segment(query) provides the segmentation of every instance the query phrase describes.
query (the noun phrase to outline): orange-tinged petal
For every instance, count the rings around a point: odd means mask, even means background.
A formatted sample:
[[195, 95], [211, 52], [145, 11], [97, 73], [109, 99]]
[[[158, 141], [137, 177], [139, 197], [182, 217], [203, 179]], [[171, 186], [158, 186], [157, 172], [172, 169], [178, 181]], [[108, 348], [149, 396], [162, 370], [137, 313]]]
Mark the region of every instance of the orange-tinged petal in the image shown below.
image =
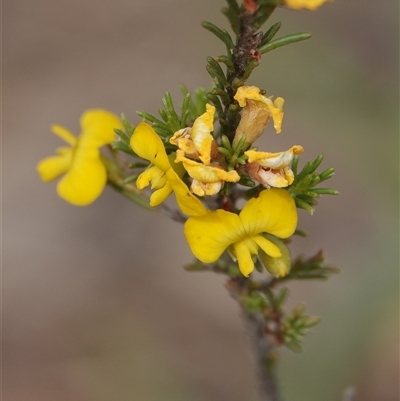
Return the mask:
[[218, 194], [222, 187], [223, 182], [221, 181], [206, 183], [193, 179], [192, 183], [190, 189], [191, 187], [192, 192], [198, 196], [202, 197], [205, 196], [210, 196]]
[[195, 179], [204, 183], [212, 183], [217, 181], [221, 181], [238, 182], [240, 178], [239, 174], [235, 170], [227, 171], [223, 170], [222, 168], [210, 165], [206, 165], [187, 158], [184, 156], [184, 152], [178, 149], [177, 153], [176, 162], [181, 162], [190, 176]]
[[276, 98], [274, 102], [269, 98], [261, 94], [261, 90], [257, 87], [253, 86], [241, 86], [237, 91], [234, 97], [238, 102], [241, 108], [242, 107], [246, 106], [248, 100], [256, 101], [259, 107], [263, 107], [268, 109], [274, 121], [274, 126], [277, 133], [281, 133], [281, 128], [284, 112], [283, 114], [283, 109], [284, 99], [280, 97]]
[[99, 197], [106, 185], [107, 175], [105, 167], [99, 158], [99, 149], [77, 149], [74, 158], [72, 166], [65, 176], [61, 179], [57, 186], [57, 192], [60, 197], [73, 204], [79, 206], [84, 206], [91, 203]]
[[138, 156], [149, 161], [163, 171], [166, 171], [171, 168], [165, 149], [163, 142], [150, 125], [141, 121], [138, 125], [132, 135], [130, 142], [131, 147]]
[[206, 112], [197, 118], [194, 123], [191, 132], [191, 138], [193, 142], [195, 147], [199, 153], [199, 157], [202, 162], [207, 165], [210, 163], [211, 155], [211, 149], [212, 143], [214, 139], [211, 133], [214, 129], [213, 125], [214, 121], [215, 107], [209, 104], [206, 104]]
[[240, 213], [240, 218], [246, 231], [247, 235], [251, 236], [263, 233], [269, 233], [281, 238], [287, 238], [293, 234], [297, 225], [297, 212], [294, 200], [286, 190], [278, 189], [270, 189], [261, 191], [258, 198], [252, 198], [244, 207]]
[[37, 170], [40, 175], [41, 179], [45, 182], [51, 181], [58, 177], [62, 174], [68, 171], [71, 165], [73, 152], [71, 148], [59, 148], [58, 151], [59, 155], [46, 158], [39, 162], [37, 166]]
[[184, 233], [193, 254], [200, 260], [205, 263], [211, 263], [217, 260], [228, 247], [244, 237], [244, 231], [243, 226], [239, 218], [236, 214], [227, 212], [223, 210], [218, 210], [213, 212], [209, 212], [202, 216], [189, 218], [185, 224], [184, 229]]
[[82, 131], [79, 140], [79, 146], [97, 148], [101, 147], [114, 141], [116, 137], [115, 134], [114, 129], [121, 129], [122, 125], [118, 117], [112, 113], [101, 109], [89, 109], [82, 114], [80, 121]]
[[290, 149], [284, 152], [278, 152], [274, 153], [266, 152], [262, 152], [254, 150], [250, 150], [243, 153], [248, 157], [248, 163], [257, 162], [260, 166], [274, 169], [280, 169], [290, 165], [292, 162], [294, 156], [303, 153], [304, 151], [303, 147], [299, 145], [295, 145]]
[[277, 188], [284, 188], [290, 185], [294, 180], [294, 174], [290, 169], [286, 168], [281, 170], [266, 170], [260, 169], [258, 173], [258, 179], [255, 180], [259, 181], [266, 188], [272, 187]]

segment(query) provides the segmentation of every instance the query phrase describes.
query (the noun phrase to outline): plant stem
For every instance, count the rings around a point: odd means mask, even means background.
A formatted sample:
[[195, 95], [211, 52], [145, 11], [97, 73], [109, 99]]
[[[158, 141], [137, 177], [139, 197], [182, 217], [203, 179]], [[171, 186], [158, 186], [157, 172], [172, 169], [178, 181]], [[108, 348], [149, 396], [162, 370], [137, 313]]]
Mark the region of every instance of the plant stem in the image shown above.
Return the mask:
[[243, 316], [247, 330], [249, 335], [254, 356], [256, 360], [256, 371], [258, 380], [259, 396], [259, 401], [281, 401], [278, 391], [277, 379], [275, 372], [275, 367], [273, 361], [273, 354], [275, 350], [275, 345], [270, 341], [265, 333], [264, 326], [265, 324], [263, 319], [256, 314], [250, 314], [245, 310], [243, 310]]
[[266, 333], [265, 328], [265, 322], [262, 315], [259, 313], [249, 311], [244, 308], [242, 302], [242, 298], [248, 293], [252, 283], [252, 279], [241, 277], [230, 279], [226, 286], [232, 297], [238, 302], [241, 307], [242, 314], [248, 334], [249, 334], [251, 345], [255, 359], [259, 393], [259, 401], [282, 401], [278, 391], [278, 387], [276, 375], [275, 356], [275, 350], [276, 346], [270, 339]]

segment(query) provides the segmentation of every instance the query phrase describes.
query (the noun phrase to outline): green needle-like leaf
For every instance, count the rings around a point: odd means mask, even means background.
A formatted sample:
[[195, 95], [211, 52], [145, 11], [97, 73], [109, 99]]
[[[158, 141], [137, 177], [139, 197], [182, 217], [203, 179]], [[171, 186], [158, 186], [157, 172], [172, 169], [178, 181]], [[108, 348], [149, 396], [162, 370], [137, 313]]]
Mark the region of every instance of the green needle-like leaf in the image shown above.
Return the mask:
[[281, 38], [274, 40], [273, 40], [266, 44], [262, 46], [258, 49], [261, 54], [264, 54], [279, 47], [285, 46], [289, 44], [301, 41], [308, 39], [312, 36], [312, 34], [307, 32], [302, 33], [290, 34]]
[[261, 43], [259, 47], [261, 47], [265, 45], [270, 42], [279, 30], [280, 30], [281, 26], [281, 22], [277, 22], [268, 29], [268, 30], [263, 36]]
[[222, 30], [215, 25], [210, 22], [204, 21], [203, 21], [201, 25], [206, 29], [211, 32], [221, 40], [226, 46], [228, 50], [229, 51], [233, 49], [234, 48], [234, 44], [229, 34], [226, 30]]

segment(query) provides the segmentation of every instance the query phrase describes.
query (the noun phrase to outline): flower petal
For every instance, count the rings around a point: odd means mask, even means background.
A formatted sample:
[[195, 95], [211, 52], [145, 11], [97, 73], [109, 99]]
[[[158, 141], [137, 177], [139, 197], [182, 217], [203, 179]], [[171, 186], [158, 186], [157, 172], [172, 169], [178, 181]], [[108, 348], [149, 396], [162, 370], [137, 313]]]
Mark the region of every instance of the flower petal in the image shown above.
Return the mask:
[[73, 147], [77, 144], [77, 139], [70, 131], [63, 127], [59, 125], [52, 125], [51, 129], [53, 133], [70, 145]]
[[149, 124], [142, 122], [138, 124], [138, 125], [132, 135], [130, 142], [131, 147], [135, 153], [144, 159], [148, 160], [163, 171], [166, 171], [171, 168], [164, 146], [160, 138]]
[[250, 251], [246, 245], [244, 241], [239, 241], [233, 245], [234, 251], [238, 262], [239, 268], [242, 274], [246, 277], [248, 277], [250, 273], [254, 270], [254, 264]]
[[[141, 190], [148, 186], [152, 181], [152, 188], [154, 188], [158, 189], [164, 185], [165, 185], [166, 180], [165, 176], [165, 172], [164, 172], [157, 167], [155, 166], [150, 166], [139, 175], [136, 181], [136, 185], [139, 190]], [[164, 178], [164, 182], [159, 182], [163, 179], [161, 178]]]
[[227, 171], [223, 170], [222, 168], [210, 165], [205, 165], [185, 157], [183, 151], [179, 150], [177, 152], [176, 162], [181, 162], [190, 176], [195, 179], [204, 183], [212, 183], [217, 181], [221, 181], [238, 182], [240, 178], [239, 174], [235, 170]]
[[175, 194], [176, 200], [180, 208], [183, 213], [189, 216], [200, 216], [206, 214], [207, 210], [199, 199], [191, 193], [189, 189], [174, 170], [171, 168], [166, 171], [166, 175], [168, 182], [171, 186]]
[[283, 169], [279, 170], [263, 170], [261, 167], [258, 173], [258, 177], [255, 179], [260, 182], [264, 187], [268, 188], [272, 187], [277, 188], [284, 188], [290, 185], [294, 180], [294, 176], [292, 171], [288, 168]]
[[191, 132], [191, 138], [193, 142], [195, 147], [199, 153], [199, 157], [202, 162], [207, 165], [210, 163], [211, 157], [211, 149], [212, 143], [214, 139], [211, 133], [215, 127], [213, 125], [214, 121], [215, 107], [209, 104], [206, 104], [206, 112], [197, 118], [194, 123]]
[[264, 252], [261, 248], [258, 255], [260, 259], [264, 266], [270, 274], [276, 277], [282, 277], [288, 274], [291, 268], [291, 256], [289, 250], [285, 244], [277, 238], [270, 235], [266, 235], [267, 239], [274, 243], [281, 251], [281, 257], [272, 257]]
[[271, 241], [260, 235], [257, 235], [252, 237], [252, 238], [256, 243], [265, 253], [273, 258], [277, 258], [281, 256], [282, 256], [282, 254], [278, 246], [276, 245]]
[[223, 182], [221, 181], [214, 182], [208, 183], [204, 183], [195, 179], [193, 179], [191, 186], [191, 191], [198, 196], [202, 197], [205, 196], [210, 196], [218, 194], [222, 187]]
[[247, 235], [251, 236], [263, 233], [269, 233], [281, 238], [286, 238], [293, 234], [297, 225], [297, 212], [294, 200], [286, 190], [278, 189], [268, 189], [260, 192], [259, 198], [252, 198], [244, 207], [240, 213], [240, 218], [245, 228]]
[[75, 153], [73, 163], [69, 171], [58, 183], [57, 190], [58, 195], [65, 200], [77, 206], [84, 206], [90, 204], [100, 196], [106, 184], [107, 176], [106, 170], [104, 164], [100, 161], [99, 149], [80, 149], [78, 148]]
[[150, 206], [154, 207], [157, 206], [166, 200], [168, 197], [173, 191], [171, 186], [170, 183], [166, 182], [165, 185], [153, 192], [150, 198], [150, 203], [149, 201]]
[[255, 86], [243, 86], [239, 87], [234, 97], [239, 103], [240, 107], [244, 107], [247, 103], [248, 100], [256, 101], [259, 107], [267, 108], [271, 115], [274, 121], [274, 126], [277, 133], [281, 133], [281, 128], [284, 112], [283, 114], [283, 109], [284, 99], [280, 97], [276, 98], [274, 102], [269, 98], [261, 94], [261, 90]]
[[44, 182], [48, 182], [53, 180], [62, 174], [66, 173], [70, 167], [72, 162], [72, 158], [73, 150], [70, 148], [59, 148], [58, 151], [59, 155], [46, 158], [39, 162], [37, 166], [37, 170], [41, 178]]
[[79, 141], [79, 145], [83, 147], [94, 147], [98, 148], [114, 141], [116, 137], [114, 129], [121, 129], [122, 125], [118, 117], [112, 113], [101, 109], [89, 109], [82, 114], [80, 121], [82, 132]]
[[328, 1], [332, 2], [334, 0], [284, 0], [284, 4], [288, 7], [296, 10], [303, 9], [315, 10], [321, 6], [326, 2]]
[[243, 153], [248, 157], [248, 162], [250, 163], [257, 162], [260, 166], [274, 169], [280, 169], [290, 165], [293, 159], [294, 155], [302, 154], [304, 151], [303, 147], [299, 145], [296, 145], [284, 152], [278, 152], [274, 153], [257, 151], [252, 149]]
[[244, 237], [244, 230], [241, 221], [237, 215], [223, 210], [218, 210], [213, 212], [209, 212], [202, 216], [189, 218], [185, 224], [184, 229], [184, 233], [193, 254], [200, 260], [205, 263], [211, 263], [217, 260], [228, 247]]

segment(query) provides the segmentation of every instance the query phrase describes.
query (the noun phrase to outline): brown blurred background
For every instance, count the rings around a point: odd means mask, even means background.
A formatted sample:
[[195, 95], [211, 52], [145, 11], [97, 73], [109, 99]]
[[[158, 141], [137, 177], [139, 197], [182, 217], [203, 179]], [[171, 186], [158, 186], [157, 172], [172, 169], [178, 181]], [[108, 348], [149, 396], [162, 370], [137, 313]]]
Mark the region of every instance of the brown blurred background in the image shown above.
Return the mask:
[[[54, 184], [41, 184], [35, 170], [36, 163], [62, 143], [49, 131], [52, 123], [62, 124], [79, 134], [78, 118], [86, 108], [103, 107], [118, 114], [124, 112], [133, 123], [138, 123], [137, 109], [155, 113], [167, 88], [179, 100], [178, 84], [184, 83], [191, 89], [211, 83], [205, 69], [205, 56], [222, 54], [225, 47], [199, 25], [203, 19], [228, 27], [219, 11], [224, 1], [88, 0], [3, 0], [3, 307], [3, 401], [113, 401], [142, 400], [239, 401], [256, 399], [252, 360], [246, 335], [236, 306], [223, 287], [224, 279], [216, 275], [187, 273], [181, 267], [192, 259], [179, 225], [162, 216], [141, 210], [109, 189], [89, 208], [75, 208], [57, 197]], [[360, 401], [398, 401], [398, 108], [398, 1], [337, 0], [314, 13], [278, 10], [270, 22], [284, 22], [280, 35], [301, 31], [313, 31], [313, 39], [268, 53], [250, 82], [286, 99], [283, 135], [276, 136], [270, 126], [259, 145], [274, 152], [299, 143], [305, 147], [304, 162], [322, 152], [326, 155], [323, 167], [336, 166], [337, 173], [330, 183], [342, 193], [339, 197], [323, 197], [314, 217], [301, 213], [300, 227], [309, 231], [309, 238], [295, 241], [292, 252], [311, 254], [323, 247], [329, 263], [343, 267], [343, 272], [328, 282], [291, 284], [291, 304], [305, 302], [310, 313], [324, 318], [306, 339], [303, 355], [283, 350], [279, 376], [286, 401], [340, 401], [344, 391], [353, 385]]]

